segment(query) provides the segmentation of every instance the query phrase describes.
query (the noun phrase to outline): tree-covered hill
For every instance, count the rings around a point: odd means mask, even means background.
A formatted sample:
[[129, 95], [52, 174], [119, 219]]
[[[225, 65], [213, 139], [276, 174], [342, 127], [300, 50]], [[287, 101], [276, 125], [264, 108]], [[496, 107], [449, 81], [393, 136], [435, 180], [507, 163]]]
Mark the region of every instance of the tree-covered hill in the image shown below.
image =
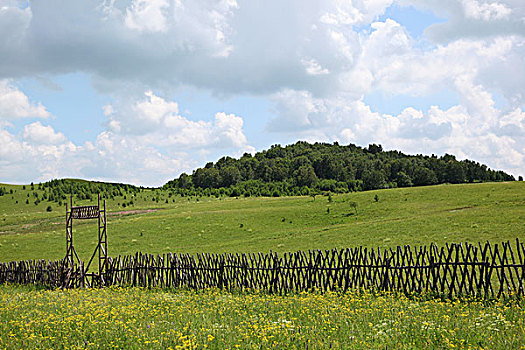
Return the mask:
[[328, 191], [341, 193], [384, 188], [431, 185], [436, 184], [493, 181], [514, 181], [514, 177], [502, 171], [491, 170], [487, 166], [471, 160], [458, 161], [453, 155], [446, 154], [442, 157], [418, 155], [407, 155], [397, 151], [383, 151], [381, 145], [371, 144], [366, 149], [353, 144], [345, 145], [322, 143], [311, 144], [302, 140], [294, 144], [286, 146], [274, 145], [269, 149], [253, 155], [246, 153], [239, 159], [224, 156], [215, 163], [209, 162], [205, 167], [197, 169], [190, 175], [183, 173], [178, 178], [168, 182], [164, 187], [174, 190], [182, 195], [278, 196], [283, 195], [305, 195]]
[[[69, 195], [73, 194], [76, 195], [76, 199], [83, 200], [91, 200], [94, 194], [101, 194], [102, 198], [111, 198], [124, 195], [123, 194], [140, 192], [141, 188], [128, 184], [99, 182], [93, 181], [89, 181], [78, 179], [56, 179], [36, 185], [32, 183], [27, 188], [33, 190], [36, 188], [39, 190], [43, 190], [43, 194], [39, 197], [37, 192], [33, 193], [36, 202], [45, 201], [61, 203], [67, 199]], [[26, 185], [22, 187], [25, 189]]]
[[[224, 157], [215, 162], [208, 163], [202, 168], [195, 169], [191, 175], [184, 173], [155, 191], [168, 191], [170, 196], [178, 194], [182, 196], [266, 196], [313, 195], [324, 192], [343, 193], [384, 188], [419, 186], [447, 183], [481, 182], [488, 181], [514, 181], [514, 177], [502, 171], [491, 170], [487, 166], [471, 160], [458, 161], [453, 155], [446, 154], [442, 157], [418, 155], [407, 155], [397, 151], [384, 151], [380, 145], [372, 144], [365, 148], [351, 144], [345, 145], [322, 143], [311, 144], [303, 141], [284, 147], [277, 145], [253, 155], [247, 153], [238, 159]], [[80, 200], [91, 200], [97, 192], [105, 199], [128, 195], [131, 199], [145, 188], [126, 184], [97, 182], [75, 179], [56, 179], [43, 183], [24, 185], [22, 189], [32, 190], [37, 189], [43, 192], [31, 191], [25, 203], [55, 202], [61, 205], [72, 193]], [[0, 187], [0, 197], [10, 192], [4, 187]], [[160, 192], [152, 197], [156, 202], [160, 196]], [[133, 205], [133, 201], [129, 200], [126, 204]]]

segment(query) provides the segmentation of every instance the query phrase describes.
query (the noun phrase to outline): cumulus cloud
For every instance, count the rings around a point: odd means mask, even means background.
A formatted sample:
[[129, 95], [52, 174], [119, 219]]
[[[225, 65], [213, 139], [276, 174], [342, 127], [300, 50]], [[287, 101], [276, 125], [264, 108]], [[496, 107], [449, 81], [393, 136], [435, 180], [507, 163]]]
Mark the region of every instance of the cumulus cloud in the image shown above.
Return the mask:
[[[373, 32], [363, 40], [363, 49], [357, 64], [358, 74], [369, 78], [364, 80], [369, 84], [362, 86], [362, 94], [375, 90], [382, 90], [391, 95], [402, 94], [417, 96], [422, 96], [431, 94], [442, 89], [457, 90], [457, 77], [464, 77], [468, 80], [482, 80], [488, 75], [484, 72], [490, 71], [496, 67], [504, 66], [509, 57], [522, 50], [523, 39], [516, 37], [496, 37], [483, 40], [471, 40], [461, 39], [444, 46], [437, 46], [424, 50], [419, 47], [400, 24], [388, 19], [384, 22], [377, 22], [372, 24]], [[508, 86], [507, 81], [517, 79], [513, 76], [491, 74], [491, 86]], [[508, 89], [499, 89], [510, 98], [516, 94]], [[348, 85], [356, 73], [350, 73], [348, 77]]]
[[[402, 25], [390, 19], [384, 21], [371, 23], [371, 32], [361, 36], [361, 51], [353, 68], [340, 76], [345, 83], [339, 92], [328, 97], [317, 97], [307, 90], [284, 89], [272, 95], [276, 117], [267, 125], [270, 131], [297, 134], [304, 139], [337, 140], [365, 145], [372, 142], [381, 143], [388, 148], [414, 153], [452, 153], [461, 158], [469, 158], [484, 162], [495, 168], [504, 169], [518, 175], [525, 169], [525, 137], [523, 131], [523, 90], [514, 80], [524, 82], [525, 76], [517, 78], [515, 73], [495, 74], [506, 68], [521, 71], [523, 65], [517, 64], [517, 58], [523, 49], [523, 36], [493, 36], [481, 39], [466, 38], [453, 41], [445, 45], [422, 47], [410, 36]], [[374, 112], [361, 98], [368, 93], [378, 91], [394, 96], [427, 96], [442, 89], [453, 91], [458, 97], [460, 104], [447, 109], [432, 106], [426, 111], [408, 107], [396, 115]], [[493, 97], [494, 92], [501, 93], [509, 102], [510, 110], [498, 110]]]
[[37, 144], [58, 144], [62, 143], [66, 141], [66, 137], [61, 133], [53, 131], [55, 130], [50, 126], [45, 126], [38, 122], [34, 122], [36, 123], [29, 124], [24, 127], [23, 136], [24, 138], [32, 143]]
[[227, 114], [223, 112], [218, 112], [211, 121], [198, 120], [194, 121], [180, 115], [178, 103], [173, 101], [169, 101], [155, 94], [151, 91], [146, 91], [143, 98], [135, 100], [124, 99], [105, 107], [105, 113], [109, 120], [109, 127], [112, 132], [124, 136], [135, 136], [143, 142], [164, 147], [191, 149], [197, 148], [234, 149], [241, 151], [253, 152], [253, 148], [249, 145], [246, 137], [243, 132], [243, 126], [244, 122], [242, 118], [233, 114]]
[[329, 70], [325, 68], [324, 68], [315, 60], [302, 59], [301, 62], [305, 68], [306, 72], [311, 75], [319, 75], [328, 74]]
[[487, 2], [476, 0], [463, 0], [462, 3], [466, 19], [467, 18], [472, 18], [477, 20], [490, 21], [496, 20], [507, 19], [511, 13], [511, 9], [503, 3], [495, 2]]
[[167, 21], [164, 12], [169, 6], [168, 0], [134, 0], [126, 10], [125, 21], [124, 19], [125, 24], [128, 28], [135, 29], [139, 31], [160, 32], [165, 32], [167, 29]]
[[274, 92], [286, 84], [295, 89], [305, 84], [321, 93], [332, 88], [340, 72], [353, 65], [353, 57], [359, 53], [358, 35], [352, 30], [352, 25], [360, 25], [382, 13], [392, 1], [356, 2], [289, 3], [280, 1], [268, 1], [262, 8], [257, 2], [232, 0], [206, 1], [133, 0], [120, 2], [108, 1], [100, 3], [62, 1], [59, 6], [52, 6], [45, 1], [36, 2], [22, 10], [16, 6], [9, 6], [7, 10], [0, 12], [0, 23], [10, 23], [9, 27], [0, 27], [0, 36], [14, 38], [0, 43], [0, 77], [18, 77], [30, 74], [66, 73], [77, 71], [88, 71], [103, 86], [112, 89], [126, 82], [139, 82], [146, 86], [161, 88], [183, 84], [206, 88], [221, 94]]
[[[276, 104], [280, 109], [278, 115], [287, 115], [288, 119], [279, 118], [272, 121], [269, 126], [281, 124], [281, 132], [287, 132], [305, 140], [330, 141], [336, 140], [346, 143], [356, 143], [362, 145], [370, 143], [381, 143], [385, 148], [402, 150], [409, 153], [442, 154], [447, 153], [456, 154], [460, 159], [468, 158], [483, 162], [496, 169], [504, 169], [516, 174], [524, 170], [525, 158], [523, 151], [525, 147], [525, 133], [521, 132], [525, 127], [525, 113], [518, 109], [506, 114], [494, 109], [484, 114], [472, 114], [467, 107], [459, 105], [443, 110], [433, 105], [429, 110], [423, 111], [408, 107], [396, 116], [374, 112], [361, 100], [353, 101], [342, 96], [330, 99], [318, 99], [303, 91], [285, 91], [280, 95], [274, 95], [275, 100], [281, 98]], [[298, 111], [301, 117], [297, 118], [289, 114], [289, 110]], [[481, 94], [489, 99], [488, 106], [493, 104], [490, 94]], [[321, 105], [323, 113], [317, 114]], [[309, 127], [303, 127], [307, 119]], [[493, 120], [501, 120], [494, 125]]]
[[70, 177], [106, 181], [118, 181], [148, 186], [155, 185], [161, 185], [181, 171], [193, 167], [197, 164], [189, 155], [183, 153], [166, 155], [161, 153], [154, 147], [142, 144], [135, 139], [124, 138], [109, 132], [104, 132], [99, 135], [95, 142], [87, 142], [81, 145], [76, 145], [65, 139], [60, 138], [61, 143], [38, 143], [12, 133], [5, 129], [0, 129], [0, 136], [0, 177], [5, 182], [26, 183], [37, 181], [44, 181], [54, 178]]
[[372, 21], [378, 16], [384, 13], [385, 9], [393, 3], [393, 0], [354, 1], [335, 0], [337, 1], [327, 2], [325, 12], [321, 17], [321, 22], [331, 24], [345, 24], [358, 25], [370, 23]]
[[[371, 82], [370, 69], [377, 80], [399, 79], [401, 86], [404, 78], [420, 80], [417, 91], [427, 93], [441, 75], [443, 55], [453, 54], [463, 46], [468, 47], [455, 59], [475, 69], [484, 68], [470, 63], [477, 50], [469, 43], [472, 39], [484, 48], [492, 45], [486, 38], [499, 42], [512, 41], [511, 47], [499, 59], [522, 66], [525, 7], [521, 0], [422, 0], [326, 1], [316, 3], [269, 1], [262, 7], [251, 1], [207, 1], [132, 0], [95, 3], [65, 1], [59, 6], [51, 6], [42, 0], [27, 6], [5, 6], [0, 12], [0, 23], [9, 23], [0, 27], [0, 35], [5, 38], [0, 45], [0, 77], [17, 77], [32, 74], [64, 73], [81, 70], [92, 74], [100, 89], [114, 90], [121, 86], [139, 82], [143, 88], [163, 89], [184, 84], [204, 88], [223, 95], [240, 93], [273, 94], [285, 88], [310, 91], [316, 95], [328, 95], [358, 87], [354, 94], [365, 93]], [[393, 4], [409, 5], [433, 11], [449, 20], [427, 28], [426, 35], [444, 46], [425, 48], [415, 46], [403, 26], [390, 19], [377, 23], [377, 17]], [[513, 82], [499, 84], [508, 94], [513, 87], [525, 86], [515, 73], [511, 77], [498, 79]], [[363, 34], [357, 28], [371, 24], [372, 32]], [[365, 58], [376, 63], [363, 68], [360, 63]], [[394, 71], [395, 66], [407, 67], [416, 64], [416, 68]]]
[[25, 182], [55, 178], [70, 177], [88, 178], [95, 180], [118, 181], [142, 185], [161, 185], [183, 172], [188, 172], [205, 161], [210, 154], [216, 157], [226, 154], [235, 155], [254, 151], [243, 132], [243, 119], [237, 115], [220, 112], [216, 113], [211, 121], [192, 121], [179, 114], [178, 103], [164, 99], [147, 90], [142, 98], [117, 102], [113, 105], [105, 105], [104, 112], [108, 118], [108, 129], [100, 133], [94, 141], [89, 141], [82, 144], [74, 144], [63, 134], [54, 130], [51, 125], [44, 125], [38, 121], [25, 125], [19, 134], [10, 131], [10, 123], [0, 123], [0, 177], [2, 181]]
[[[16, 136], [12, 134], [6, 129], [2, 128], [0, 131], [0, 145], [3, 145], [0, 148], [0, 162], [3, 166], [1, 168], [12, 162], [17, 162], [21, 159], [23, 159], [22, 155], [23, 153], [23, 145], [17, 140]], [[16, 174], [9, 174], [9, 176], [16, 176]]]
[[156, 95], [150, 90], [144, 93], [145, 98], [135, 102], [134, 97], [129, 98], [123, 97], [119, 98], [114, 105], [109, 104], [104, 107], [104, 114], [109, 118], [109, 126], [112, 131], [126, 134], [143, 135], [154, 131], [165, 125], [165, 121], [179, 114], [178, 103], [167, 101]]
[[40, 103], [32, 103], [25, 94], [16, 87], [12, 85], [6, 80], [0, 80], [0, 118], [7, 119], [27, 118], [28, 117], [46, 118], [50, 116], [50, 114], [44, 106]]

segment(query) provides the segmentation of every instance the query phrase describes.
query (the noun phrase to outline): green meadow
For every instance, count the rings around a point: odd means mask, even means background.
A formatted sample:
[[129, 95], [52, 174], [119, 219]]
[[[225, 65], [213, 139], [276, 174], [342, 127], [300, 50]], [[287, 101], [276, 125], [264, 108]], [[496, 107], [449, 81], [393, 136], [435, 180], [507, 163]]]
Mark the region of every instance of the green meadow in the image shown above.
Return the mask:
[[[390, 189], [326, 196], [237, 198], [233, 197], [179, 197], [158, 189], [146, 189], [134, 195], [128, 193], [107, 201], [109, 255], [114, 256], [134, 253], [138, 251], [150, 253], [183, 252], [187, 253], [258, 252], [340, 248], [357, 246], [378, 247], [390, 247], [400, 245], [427, 245], [433, 242], [440, 245], [450, 242], [475, 242], [525, 239], [525, 182], [483, 183]], [[32, 200], [33, 192], [39, 192], [36, 186], [34, 190], [13, 185], [1, 185], [9, 192], [0, 198], [0, 261], [28, 259], [59, 259], [65, 255], [65, 204], [43, 201], [35, 205]], [[81, 257], [87, 260], [94, 249], [97, 233], [97, 220], [74, 220], [75, 246]], [[97, 200], [79, 201], [74, 198], [74, 205], [94, 205]]]
[[453, 302], [408, 298], [402, 295], [361, 293], [327, 294], [303, 293], [284, 296], [253, 293], [229, 293], [213, 289], [202, 291], [144, 289], [140, 288], [118, 288], [62, 290], [32, 290], [27, 287], [0, 286], [0, 348], [9, 349], [29, 348], [106, 349], [337, 349], [521, 349], [525, 343], [525, 309], [515, 302], [494, 301], [490, 302], [473, 301]]
[[[397, 294], [352, 291], [344, 294], [293, 293], [286, 296], [270, 295], [254, 291], [228, 292], [212, 289], [203, 291], [119, 288], [61, 290], [44, 290], [37, 287], [2, 285], [0, 289], [0, 348], [69, 348], [204, 349], [327, 349], [519, 349], [525, 347], [525, 320], [522, 300], [443, 300], [424, 295], [409, 297]], [[127, 193], [107, 201], [109, 254], [113, 256], [141, 251], [151, 253], [182, 252], [258, 252], [339, 248], [356, 246], [381, 247], [486, 241], [525, 240], [525, 182], [485, 183], [393, 189], [314, 197], [245, 198], [178, 197], [157, 189], [147, 189], [135, 194]], [[35, 191], [26, 186], [1, 185], [9, 192], [0, 198], [0, 261], [28, 259], [59, 259], [65, 255], [65, 203], [35, 202]], [[97, 232], [97, 220], [75, 220], [74, 225], [75, 245], [82, 259], [87, 260], [94, 249]], [[97, 201], [75, 201], [75, 205], [93, 205]]]

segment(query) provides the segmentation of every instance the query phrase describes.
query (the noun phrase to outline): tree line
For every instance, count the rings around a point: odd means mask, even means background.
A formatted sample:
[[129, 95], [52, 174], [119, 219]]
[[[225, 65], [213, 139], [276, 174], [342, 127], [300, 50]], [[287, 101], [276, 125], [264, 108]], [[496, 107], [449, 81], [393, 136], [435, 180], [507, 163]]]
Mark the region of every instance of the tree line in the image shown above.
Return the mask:
[[384, 151], [381, 145], [371, 144], [367, 147], [360, 147], [353, 144], [345, 145], [322, 143], [311, 144], [303, 140], [284, 147], [278, 144], [253, 155], [246, 153], [238, 159], [223, 157], [216, 162], [209, 162], [204, 167], [194, 170], [191, 175], [184, 173], [167, 183], [163, 188], [172, 190], [181, 195], [279, 196], [284, 195], [308, 195], [326, 191], [338, 193], [388, 188], [432, 185], [437, 184], [494, 181], [515, 181], [514, 177], [504, 172], [490, 169], [485, 165], [469, 160], [458, 161], [453, 155], [447, 154], [443, 156], [407, 155], [399, 151]]
[[[89, 200], [96, 199], [95, 194], [100, 194], [102, 199], [111, 199], [128, 194], [134, 195], [140, 192], [143, 188], [127, 184], [117, 183], [109, 183], [67, 179], [55, 179], [38, 185], [38, 189], [45, 191], [39, 198], [37, 192], [34, 193], [37, 199], [50, 201], [51, 202], [56, 202], [62, 205], [62, 201], [67, 200], [68, 196], [75, 193], [77, 199], [82, 200]], [[35, 187], [32, 183], [30, 187]]]

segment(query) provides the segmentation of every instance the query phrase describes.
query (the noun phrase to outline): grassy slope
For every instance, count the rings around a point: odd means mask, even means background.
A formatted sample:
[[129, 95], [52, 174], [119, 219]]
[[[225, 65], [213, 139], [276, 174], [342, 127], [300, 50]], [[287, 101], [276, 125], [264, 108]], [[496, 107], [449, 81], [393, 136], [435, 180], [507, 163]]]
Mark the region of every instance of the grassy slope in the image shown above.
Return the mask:
[[[167, 205], [168, 193], [155, 190], [146, 190], [133, 199], [135, 206], [123, 208], [117, 205], [132, 198], [116, 198], [108, 202], [108, 212], [154, 208], [163, 209], [155, 212], [127, 214], [114, 214], [109, 216], [109, 255], [128, 254], [138, 251], [156, 253], [173, 252], [220, 252], [293, 251], [300, 249], [320, 249], [361, 245], [371, 247], [386, 247], [405, 244], [422, 245], [429, 243], [493, 241], [525, 239], [525, 182], [514, 182], [435, 186], [373, 191], [334, 196], [330, 204], [326, 197], [319, 196], [314, 200], [310, 197], [260, 198], [202, 198], [198, 201], [194, 198], [169, 198]], [[47, 201], [34, 206], [34, 198], [30, 196], [30, 204], [24, 204], [31, 189], [22, 190], [22, 186], [2, 185], [15, 193], [0, 197], [0, 261], [43, 258], [54, 259], [63, 257], [65, 250], [64, 226], [65, 208], [52, 203], [53, 211], [46, 213]], [[83, 259], [88, 259], [96, 241], [96, 221], [78, 221], [74, 222], [76, 247]], [[353, 214], [352, 201], [356, 201], [358, 215]], [[152, 201], [153, 196], [162, 198], [159, 203]], [[376, 194], [380, 197], [378, 202], [373, 201]], [[78, 202], [74, 205], [88, 204]]]

